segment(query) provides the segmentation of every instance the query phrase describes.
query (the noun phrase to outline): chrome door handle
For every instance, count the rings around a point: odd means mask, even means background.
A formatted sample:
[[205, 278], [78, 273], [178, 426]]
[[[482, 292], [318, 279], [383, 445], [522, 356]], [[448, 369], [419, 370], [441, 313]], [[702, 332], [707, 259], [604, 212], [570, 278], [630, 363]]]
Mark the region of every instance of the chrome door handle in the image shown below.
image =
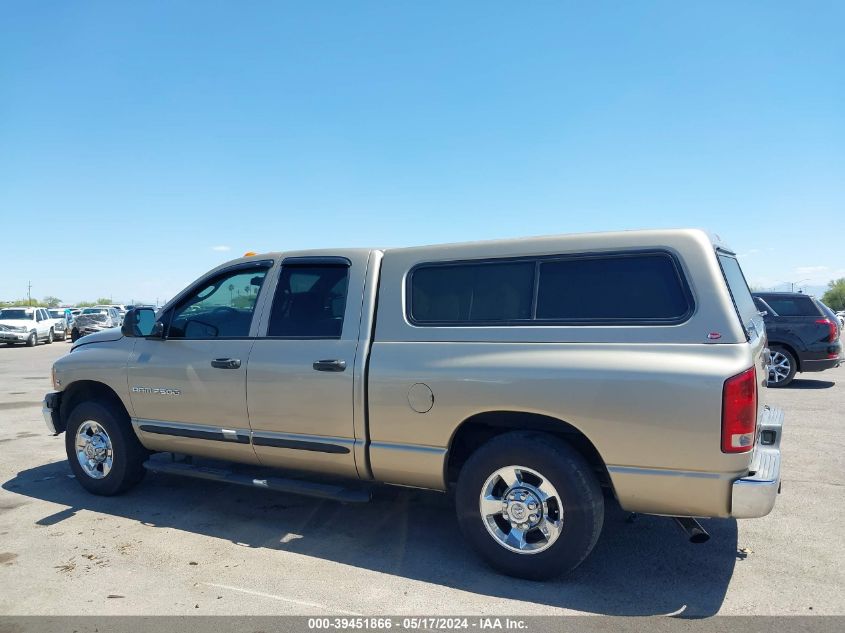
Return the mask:
[[241, 359], [225, 358], [219, 358], [211, 361], [211, 366], [215, 368], [224, 369], [236, 369], [240, 368], [241, 364]]
[[314, 370], [330, 372], [341, 372], [345, 370], [346, 366], [346, 362], [343, 360], [320, 360], [314, 362], [312, 366]]

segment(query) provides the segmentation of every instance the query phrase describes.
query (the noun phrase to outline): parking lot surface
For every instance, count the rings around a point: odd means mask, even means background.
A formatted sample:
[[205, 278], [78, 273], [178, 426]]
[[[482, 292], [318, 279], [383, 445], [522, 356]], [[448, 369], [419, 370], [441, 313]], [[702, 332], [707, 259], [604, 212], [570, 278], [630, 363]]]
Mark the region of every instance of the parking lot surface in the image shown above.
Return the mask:
[[146, 614], [418, 614], [573, 614], [645, 615], [679, 613], [696, 617], [719, 614], [845, 614], [845, 540], [840, 536], [845, 514], [845, 367], [799, 378], [789, 388], [769, 391], [768, 401], [786, 410], [783, 443], [783, 491], [772, 514], [760, 520], [703, 520], [713, 538], [704, 545], [691, 545], [668, 518], [641, 516], [632, 521], [616, 506], [609, 504], [602, 537], [592, 555], [570, 576], [544, 584], [508, 578], [490, 571], [466, 546], [459, 533], [450, 498], [438, 493], [396, 488], [378, 488], [372, 504], [352, 505], [162, 475], [151, 475], [124, 496], [106, 498], [89, 495], [73, 479], [65, 459], [64, 436], [50, 437], [40, 414], [40, 399], [50, 388], [50, 363], [71, 348], [69, 343], [0, 349], [0, 614]]

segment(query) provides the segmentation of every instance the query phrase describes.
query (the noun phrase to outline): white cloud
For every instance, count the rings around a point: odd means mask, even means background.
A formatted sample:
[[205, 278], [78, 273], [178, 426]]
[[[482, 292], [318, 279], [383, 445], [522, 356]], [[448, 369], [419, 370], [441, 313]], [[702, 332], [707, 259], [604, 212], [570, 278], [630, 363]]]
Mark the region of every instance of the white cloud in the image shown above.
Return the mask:
[[216, 245], [211, 248], [211, 250], [219, 252], [226, 252], [231, 250], [231, 247], [227, 245]]
[[795, 274], [808, 274], [812, 275], [826, 272], [830, 270], [828, 266], [804, 266], [795, 268]]

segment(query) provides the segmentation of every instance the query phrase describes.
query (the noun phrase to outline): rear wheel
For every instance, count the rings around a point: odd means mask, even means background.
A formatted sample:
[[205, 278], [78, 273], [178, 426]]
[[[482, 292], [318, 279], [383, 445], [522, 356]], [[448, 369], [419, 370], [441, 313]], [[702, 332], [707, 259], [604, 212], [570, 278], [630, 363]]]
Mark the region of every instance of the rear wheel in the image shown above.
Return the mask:
[[77, 480], [85, 489], [94, 494], [107, 496], [119, 494], [134, 486], [143, 478], [145, 471], [142, 464], [148, 454], [131, 428], [129, 418], [124, 411], [112, 403], [101, 401], [90, 401], [81, 403], [75, 407], [68, 418], [65, 441], [68, 460]]
[[46, 339], [46, 343], [49, 344], [53, 343], [54, 337], [54, 330], [51, 328], [48, 333], [48, 335]]
[[777, 346], [770, 346], [770, 352], [768, 386], [777, 388], [784, 387], [790, 384], [793, 380], [797, 371], [797, 363], [793, 354], [785, 348]]
[[603, 524], [604, 504], [602, 493], [589, 465], [570, 445], [551, 435], [528, 432], [512, 432], [494, 438], [473, 452], [460, 472], [456, 493], [456, 508], [460, 527], [467, 540], [491, 566], [508, 575], [537, 580], [547, 579], [569, 571], [578, 566], [592, 550], [598, 538]]

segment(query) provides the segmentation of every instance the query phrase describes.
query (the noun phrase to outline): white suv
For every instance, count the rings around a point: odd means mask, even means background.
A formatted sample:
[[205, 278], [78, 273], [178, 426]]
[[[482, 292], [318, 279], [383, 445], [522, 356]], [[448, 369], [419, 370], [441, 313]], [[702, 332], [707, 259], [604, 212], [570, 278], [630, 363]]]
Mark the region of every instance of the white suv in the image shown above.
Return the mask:
[[32, 348], [41, 341], [52, 343], [54, 336], [54, 321], [45, 308], [25, 307], [10, 307], [0, 309], [0, 340], [8, 345], [23, 343]]

